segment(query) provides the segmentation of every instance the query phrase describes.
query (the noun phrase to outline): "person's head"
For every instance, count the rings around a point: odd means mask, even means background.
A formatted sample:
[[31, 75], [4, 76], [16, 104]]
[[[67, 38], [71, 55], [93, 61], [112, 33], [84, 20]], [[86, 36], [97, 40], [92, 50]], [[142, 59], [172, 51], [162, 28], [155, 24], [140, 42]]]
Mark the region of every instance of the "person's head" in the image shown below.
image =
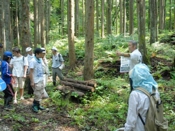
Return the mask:
[[129, 41], [128, 43], [129, 51], [132, 52], [136, 49], [137, 49], [137, 42], [135, 41]]
[[16, 47], [15, 46], [12, 50], [14, 56], [19, 56], [20, 54], [20, 48]]
[[149, 69], [148, 66], [142, 63], [138, 64], [136, 64], [133, 69], [129, 72], [130, 77], [132, 80], [132, 85], [134, 89], [140, 87], [144, 88], [146, 90], [151, 93], [152, 93], [153, 87], [155, 90], [158, 86], [157, 82], [156, 82], [151, 74]]
[[8, 62], [8, 64], [13, 57], [12, 52], [8, 51], [5, 51], [3, 55], [3, 60]]
[[0, 42], [0, 52], [1, 50], [2, 52], [3, 46]]
[[43, 56], [43, 50], [40, 48], [36, 48], [34, 51], [35, 56], [38, 58], [43, 58], [44, 54]]
[[58, 51], [56, 47], [52, 47], [51, 51], [52, 49], [52, 54], [54, 54], [54, 56], [57, 52]]
[[46, 54], [46, 49], [45, 48], [41, 48], [42, 50], [43, 58]]
[[33, 54], [32, 49], [31, 47], [27, 47], [26, 49], [26, 53], [30, 55], [32, 55]]

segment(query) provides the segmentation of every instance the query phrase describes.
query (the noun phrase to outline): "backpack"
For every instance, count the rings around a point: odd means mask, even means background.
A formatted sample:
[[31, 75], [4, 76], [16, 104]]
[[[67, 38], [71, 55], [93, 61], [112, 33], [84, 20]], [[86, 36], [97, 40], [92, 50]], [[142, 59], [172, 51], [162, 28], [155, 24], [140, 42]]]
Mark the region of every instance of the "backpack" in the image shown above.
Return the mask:
[[140, 91], [142, 92], [148, 96], [150, 100], [150, 104], [149, 108], [147, 112], [146, 121], [144, 122], [140, 114], [139, 113], [139, 118], [140, 118], [145, 128], [145, 131], [168, 131], [168, 122], [163, 116], [163, 107], [162, 103], [158, 104], [160, 103], [156, 100], [155, 93], [151, 94], [147, 91], [145, 89], [138, 87], [140, 88], [135, 89]]

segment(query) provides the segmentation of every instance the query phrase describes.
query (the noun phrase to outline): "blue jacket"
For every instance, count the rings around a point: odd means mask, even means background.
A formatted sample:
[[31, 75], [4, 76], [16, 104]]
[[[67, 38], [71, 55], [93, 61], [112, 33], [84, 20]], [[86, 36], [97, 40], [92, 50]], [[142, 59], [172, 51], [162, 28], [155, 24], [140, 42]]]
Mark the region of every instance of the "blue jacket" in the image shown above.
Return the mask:
[[11, 83], [12, 75], [9, 64], [5, 61], [3, 60], [1, 64], [1, 73], [2, 79], [7, 83], [5, 84], [10, 84]]

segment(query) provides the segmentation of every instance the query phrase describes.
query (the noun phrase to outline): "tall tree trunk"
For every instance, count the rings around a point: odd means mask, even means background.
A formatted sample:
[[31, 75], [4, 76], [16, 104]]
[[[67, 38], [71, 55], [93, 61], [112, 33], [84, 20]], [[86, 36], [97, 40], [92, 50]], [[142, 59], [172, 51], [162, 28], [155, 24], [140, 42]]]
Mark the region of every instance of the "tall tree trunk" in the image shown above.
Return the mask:
[[145, 0], [137, 0], [137, 5], [138, 21], [138, 29], [139, 45], [139, 49], [142, 54], [143, 58], [143, 62], [147, 64], [148, 64], [147, 52], [146, 48], [145, 37]]
[[118, 7], [119, 3], [118, 0], [116, 0], [116, 23], [115, 21], [116, 25], [116, 35], [118, 32], [118, 12], [119, 14]]
[[101, 37], [104, 38], [104, 0], [101, 0]]
[[62, 32], [61, 32], [63, 36], [65, 32], [64, 31], [64, 16], [65, 18], [64, 13], [64, 0], [61, 0], [61, 24]]
[[18, 15], [19, 9], [19, 0], [16, 0], [16, 14], [15, 15], [16, 19], [15, 17], [16, 29], [16, 34], [17, 46], [21, 45], [20, 44], [20, 40], [19, 27], [19, 19]]
[[123, 34], [124, 33], [123, 24], [124, 20], [123, 22], [123, 0], [120, 0], [120, 34]]
[[1, 17], [0, 22], [0, 40], [1, 44], [4, 44], [4, 34], [5, 36], [4, 31], [4, 5], [3, 7], [4, 0], [1, 0], [0, 3], [0, 19]]
[[37, 34], [39, 34], [39, 30], [38, 17], [38, 9], [39, 11], [38, 6], [38, 0], [33, 0], [34, 6], [34, 47], [37, 47], [37, 45], [39, 42], [38, 37], [39, 39], [39, 35]]
[[69, 52], [69, 64], [72, 70], [75, 66], [76, 60], [75, 54], [74, 39], [74, 19], [75, 21], [74, 14], [74, 0], [68, 0], [68, 36]]
[[21, 0], [22, 6], [22, 18], [21, 33], [22, 33], [21, 36], [21, 40], [22, 52], [25, 53], [25, 48], [31, 45], [30, 34], [30, 24], [29, 20], [30, 22], [29, 9], [30, 0]]
[[82, 0], [82, 33], [84, 36], [85, 24], [85, 17], [84, 19], [85, 13], [84, 12], [85, 8], [85, 4], [84, 0]]
[[45, 47], [46, 43], [45, 45], [45, 18], [44, 9], [45, 11], [44, 6], [45, 8], [44, 3], [46, 1], [42, 0], [41, 1], [40, 5], [41, 3], [41, 46], [44, 47]]
[[174, 29], [172, 27], [172, 9], [171, 8], [172, 4], [172, 0], [170, 0], [170, 4], [169, 11], [170, 12], [169, 15], [169, 25], [168, 29], [170, 30]]
[[111, 28], [111, 0], [107, 0], [107, 18], [106, 16], [107, 20], [107, 33], [108, 35], [112, 33]]
[[46, 44], [49, 44], [49, 33], [50, 19], [50, 0], [46, 0], [45, 4], [46, 2], [46, 12], [45, 15], [46, 13], [45, 19], [46, 17]]
[[99, 6], [99, 1], [97, 0], [96, 1], [96, 30], [98, 37], [99, 35], [99, 7], [98, 4]]
[[12, 45], [11, 41], [12, 37], [11, 39], [11, 33], [10, 35], [11, 31], [11, 25], [10, 20], [11, 22], [10, 17], [10, 1], [8, 0], [4, 0], [3, 4], [4, 4], [3, 8], [4, 6], [4, 25], [5, 29], [4, 36], [5, 36], [4, 41], [4, 45], [6, 45], [6, 50], [11, 50]]
[[38, 2], [38, 43], [37, 44], [41, 45], [41, 31], [42, 17], [42, 0], [38, 0], [39, 4]]
[[75, 0], [75, 36], [77, 36], [78, 38], [79, 32], [79, 0]]
[[94, 50], [94, 0], [86, 0], [86, 12], [85, 10], [86, 16], [86, 25], [85, 42], [85, 53], [84, 66], [84, 70], [83, 74], [84, 80], [89, 80], [93, 78], [94, 76], [93, 66], [94, 58], [94, 52], [93, 54]]
[[133, 33], [133, 27], [134, 29], [133, 25], [134, 27], [133, 15], [134, 17], [134, 12], [133, 8], [134, 4], [134, 0], [130, 0], [129, 3], [129, 34], [132, 35]]
[[123, 33], [125, 37], [126, 29], [126, 0], [123, 0]]
[[[175, 29], [175, 7], [174, 9], [174, 31]], [[175, 5], [175, 0], [174, 3]]]
[[159, 0], [159, 26], [160, 32], [161, 34], [161, 30], [163, 30], [165, 26], [165, 0]]
[[149, 17], [150, 15], [150, 44], [151, 44], [157, 41], [157, 8], [156, 10], [157, 4], [157, 0], [149, 0], [150, 6], [149, 11], [150, 9], [149, 13], [150, 13]]

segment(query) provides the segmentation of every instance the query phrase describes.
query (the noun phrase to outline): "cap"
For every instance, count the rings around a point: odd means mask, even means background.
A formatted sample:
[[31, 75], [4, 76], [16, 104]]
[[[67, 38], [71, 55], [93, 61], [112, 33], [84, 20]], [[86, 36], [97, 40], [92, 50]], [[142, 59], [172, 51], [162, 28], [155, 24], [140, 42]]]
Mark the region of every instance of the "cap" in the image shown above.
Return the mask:
[[46, 53], [46, 52], [45, 48], [40, 48], [43, 50], [42, 53]]
[[4, 53], [4, 57], [5, 56], [12, 58], [13, 58], [12, 52], [8, 51], [5, 51]]
[[52, 51], [53, 50], [57, 51], [57, 48], [56, 47], [52, 47]]
[[37, 48], [34, 50], [34, 54], [44, 53], [42, 52], [45, 51], [40, 48]]
[[3, 46], [0, 42], [0, 48], [3, 48]]
[[32, 48], [31, 47], [27, 47], [26, 50], [26, 52], [28, 52], [32, 50]]

